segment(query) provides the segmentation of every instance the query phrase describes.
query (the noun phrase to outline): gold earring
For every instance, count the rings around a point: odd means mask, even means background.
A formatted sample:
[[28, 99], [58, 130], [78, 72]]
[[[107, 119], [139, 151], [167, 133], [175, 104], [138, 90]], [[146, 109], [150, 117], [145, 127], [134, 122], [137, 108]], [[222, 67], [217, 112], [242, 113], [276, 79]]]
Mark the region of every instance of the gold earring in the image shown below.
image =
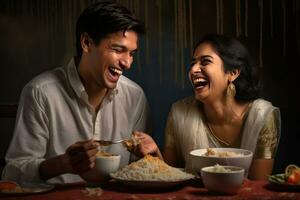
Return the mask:
[[230, 97], [234, 98], [236, 94], [236, 90], [235, 86], [231, 81], [227, 88], [227, 96]]

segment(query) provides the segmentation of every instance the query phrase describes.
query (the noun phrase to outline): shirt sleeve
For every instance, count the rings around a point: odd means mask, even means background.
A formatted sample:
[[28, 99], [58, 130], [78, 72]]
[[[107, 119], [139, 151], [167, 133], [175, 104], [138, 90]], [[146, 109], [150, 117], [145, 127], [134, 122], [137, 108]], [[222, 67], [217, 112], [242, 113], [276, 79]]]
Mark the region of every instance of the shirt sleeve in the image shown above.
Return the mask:
[[15, 124], [15, 128], [13, 137], [6, 155], [6, 165], [3, 171], [2, 178], [6, 180], [21, 181], [41, 181], [39, 174], [39, 166], [41, 162], [45, 160], [45, 156], [48, 142], [48, 119], [45, 112], [45, 99], [40, 89], [27, 86], [23, 89], [21, 96]]
[[257, 144], [254, 156], [254, 158], [257, 158], [270, 159], [275, 157], [275, 155], [279, 139], [278, 137], [279, 137], [278, 131], [280, 131], [278, 127], [279, 127], [278, 123], [279, 119], [280, 116], [279, 116], [278, 112], [273, 111], [267, 116], [265, 125], [263, 127], [259, 135]]
[[133, 127], [133, 131], [137, 130], [138, 131], [142, 131], [148, 134], [152, 135], [152, 123], [149, 105], [146, 97], [143, 91], [141, 91], [138, 102], [137, 102], [135, 115], [136, 117], [135, 123]]

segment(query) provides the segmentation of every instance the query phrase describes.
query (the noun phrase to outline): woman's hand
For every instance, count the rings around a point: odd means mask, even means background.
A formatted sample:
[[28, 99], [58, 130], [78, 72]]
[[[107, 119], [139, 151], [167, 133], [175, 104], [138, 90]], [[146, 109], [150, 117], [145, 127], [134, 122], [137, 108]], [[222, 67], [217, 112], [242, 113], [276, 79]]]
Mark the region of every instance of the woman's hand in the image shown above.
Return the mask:
[[148, 154], [159, 157], [161, 159], [163, 159], [160, 151], [157, 145], [151, 136], [145, 133], [139, 131], [135, 131], [134, 130], [133, 135], [139, 142], [137, 146], [134, 151], [135, 154], [142, 157]]

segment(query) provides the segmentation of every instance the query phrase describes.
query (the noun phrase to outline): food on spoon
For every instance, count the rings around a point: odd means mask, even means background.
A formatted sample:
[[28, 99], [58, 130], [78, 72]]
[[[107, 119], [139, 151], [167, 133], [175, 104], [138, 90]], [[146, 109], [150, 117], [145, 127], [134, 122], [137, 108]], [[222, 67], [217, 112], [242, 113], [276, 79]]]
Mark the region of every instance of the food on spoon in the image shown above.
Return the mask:
[[131, 139], [127, 139], [122, 142], [123, 146], [130, 152], [131, 152], [136, 148], [139, 143], [139, 140], [134, 137], [134, 134]]
[[145, 157], [124, 167], [116, 172], [111, 174], [112, 178], [117, 178], [122, 180], [141, 181], [170, 181], [187, 180], [195, 177], [193, 175], [176, 168], [170, 166], [163, 161], [156, 157], [154, 157], [150, 155], [146, 155]]
[[102, 151], [98, 151], [96, 154], [97, 157], [106, 157], [115, 156], [117, 155], [108, 152]]

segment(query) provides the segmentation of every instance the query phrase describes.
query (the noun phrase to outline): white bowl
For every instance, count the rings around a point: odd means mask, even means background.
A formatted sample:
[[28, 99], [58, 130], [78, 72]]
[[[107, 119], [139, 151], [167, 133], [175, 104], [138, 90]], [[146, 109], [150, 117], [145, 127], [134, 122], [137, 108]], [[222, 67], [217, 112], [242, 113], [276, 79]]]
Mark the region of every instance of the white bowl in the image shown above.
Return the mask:
[[205, 167], [201, 169], [201, 176], [204, 186], [209, 190], [207, 191], [225, 194], [236, 194], [241, 186], [242, 186], [244, 179], [244, 174], [245, 170], [243, 168], [234, 166], [222, 166], [227, 170], [231, 170], [228, 172], [222, 172], [214, 171], [215, 167], [216, 166], [208, 166], [210, 167]]
[[232, 157], [228, 157], [208, 156], [204, 155], [207, 151], [207, 149], [197, 149], [190, 152], [191, 160], [191, 165], [189, 171], [199, 174], [200, 174], [201, 169], [204, 167], [210, 166], [214, 166], [215, 164], [231, 166], [236, 166], [241, 167], [245, 170], [244, 174], [247, 178], [250, 165], [251, 165], [253, 154], [251, 151], [243, 149], [233, 148], [209, 148], [212, 150], [218, 152], [233, 152], [241, 155], [236, 156]]
[[97, 170], [102, 178], [108, 178], [110, 173], [116, 172], [119, 169], [121, 156], [120, 155], [116, 155], [106, 156], [97, 155], [96, 159], [95, 160], [95, 166]]

